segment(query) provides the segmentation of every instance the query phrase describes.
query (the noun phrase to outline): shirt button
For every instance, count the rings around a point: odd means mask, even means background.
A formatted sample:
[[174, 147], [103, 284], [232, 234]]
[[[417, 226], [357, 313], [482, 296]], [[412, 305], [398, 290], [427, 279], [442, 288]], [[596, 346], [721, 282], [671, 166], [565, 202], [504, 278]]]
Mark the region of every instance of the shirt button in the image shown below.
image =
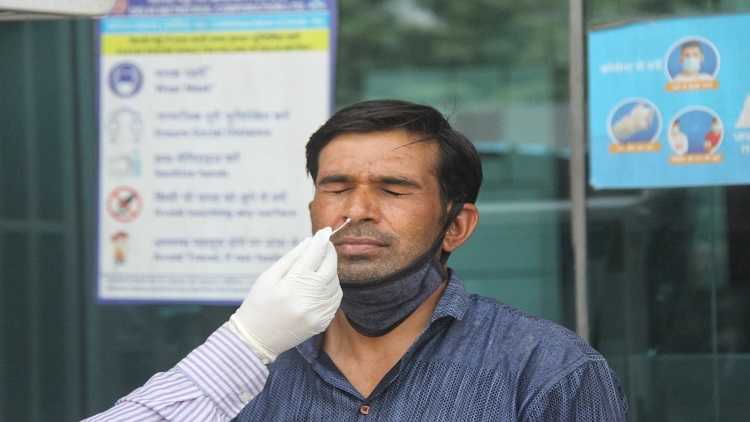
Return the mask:
[[244, 402], [249, 402], [253, 397], [253, 396], [250, 392], [244, 391], [239, 394], [240, 399]]
[[363, 415], [368, 415], [370, 411], [370, 406], [368, 405], [361, 405], [359, 409], [360, 413]]

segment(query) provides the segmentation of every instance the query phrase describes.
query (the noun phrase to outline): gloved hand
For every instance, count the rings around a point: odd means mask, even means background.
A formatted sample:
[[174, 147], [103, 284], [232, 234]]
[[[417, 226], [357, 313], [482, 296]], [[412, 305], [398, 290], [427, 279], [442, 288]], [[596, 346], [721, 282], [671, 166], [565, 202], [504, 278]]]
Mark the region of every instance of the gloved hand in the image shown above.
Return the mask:
[[332, 232], [331, 228], [324, 228], [317, 232], [313, 238], [306, 239], [259, 276], [252, 286], [248, 295], [228, 321], [229, 328], [245, 341], [265, 364], [273, 362], [279, 354], [301, 343], [312, 336], [326, 330], [339, 307], [342, 296], [342, 292], [337, 274], [337, 256], [334, 246], [329, 240]]

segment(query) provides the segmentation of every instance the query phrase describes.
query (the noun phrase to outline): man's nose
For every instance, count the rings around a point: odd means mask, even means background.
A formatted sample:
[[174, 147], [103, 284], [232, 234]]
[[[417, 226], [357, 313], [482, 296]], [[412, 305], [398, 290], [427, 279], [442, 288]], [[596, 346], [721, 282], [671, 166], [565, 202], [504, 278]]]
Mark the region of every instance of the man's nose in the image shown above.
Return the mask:
[[379, 208], [377, 200], [374, 195], [375, 194], [368, 189], [364, 188], [354, 189], [345, 202], [343, 212], [344, 218], [351, 218], [353, 222], [368, 221], [377, 220], [379, 215]]

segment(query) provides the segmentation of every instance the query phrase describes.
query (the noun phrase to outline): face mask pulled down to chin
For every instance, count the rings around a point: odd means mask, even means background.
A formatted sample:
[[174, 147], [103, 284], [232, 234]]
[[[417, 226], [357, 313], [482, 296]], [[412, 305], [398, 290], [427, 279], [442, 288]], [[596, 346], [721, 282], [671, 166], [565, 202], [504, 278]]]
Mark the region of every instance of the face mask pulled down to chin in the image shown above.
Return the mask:
[[341, 280], [343, 295], [341, 307], [351, 326], [361, 334], [370, 337], [379, 337], [388, 333], [398, 326], [432, 295], [449, 276], [444, 264], [437, 256], [448, 228], [462, 208], [462, 204], [457, 204], [452, 207], [447, 220], [436, 240], [428, 250], [404, 268], [383, 278], [364, 282], [350, 282]]

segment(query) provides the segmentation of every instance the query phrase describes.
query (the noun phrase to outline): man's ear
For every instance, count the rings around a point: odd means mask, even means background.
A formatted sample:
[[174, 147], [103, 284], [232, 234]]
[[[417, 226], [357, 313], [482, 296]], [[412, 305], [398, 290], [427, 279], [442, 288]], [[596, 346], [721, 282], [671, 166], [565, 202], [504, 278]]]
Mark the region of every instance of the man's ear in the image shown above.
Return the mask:
[[442, 245], [442, 249], [447, 252], [453, 252], [465, 243], [473, 233], [479, 221], [479, 212], [474, 203], [465, 203], [460, 211], [447, 230]]

